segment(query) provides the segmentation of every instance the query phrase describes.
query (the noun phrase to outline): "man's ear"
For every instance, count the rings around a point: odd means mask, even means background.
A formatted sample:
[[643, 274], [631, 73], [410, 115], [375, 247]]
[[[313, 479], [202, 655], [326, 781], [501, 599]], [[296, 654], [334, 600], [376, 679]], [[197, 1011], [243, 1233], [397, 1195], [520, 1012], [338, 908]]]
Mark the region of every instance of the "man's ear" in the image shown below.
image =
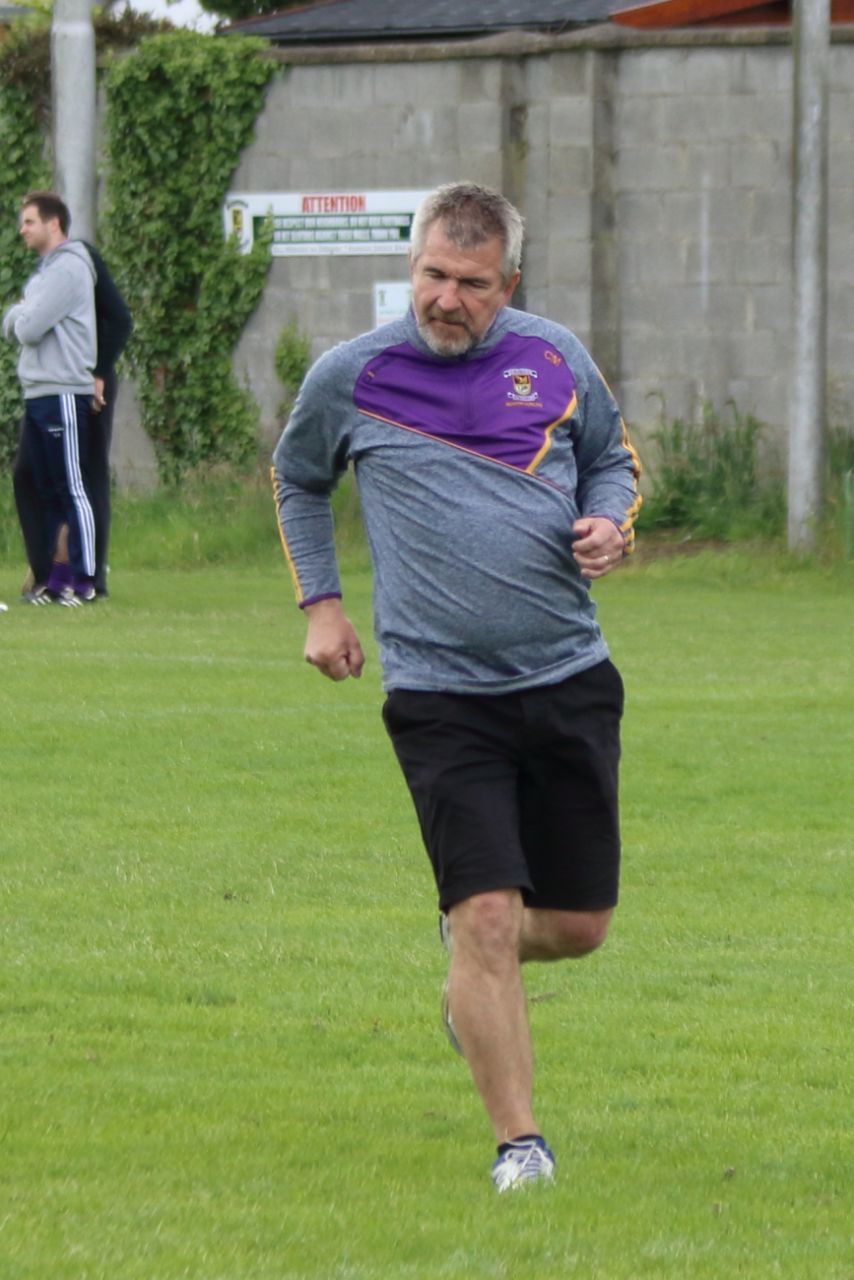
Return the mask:
[[513, 274], [505, 287], [504, 296], [505, 305], [509, 301], [521, 278], [521, 272], [518, 268]]

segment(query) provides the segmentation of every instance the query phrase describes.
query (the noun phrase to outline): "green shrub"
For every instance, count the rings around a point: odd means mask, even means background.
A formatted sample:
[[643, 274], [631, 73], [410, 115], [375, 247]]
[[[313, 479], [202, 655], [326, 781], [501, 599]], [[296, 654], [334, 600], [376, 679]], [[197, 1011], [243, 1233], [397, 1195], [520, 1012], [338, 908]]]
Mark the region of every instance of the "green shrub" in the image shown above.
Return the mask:
[[282, 416], [286, 414], [297, 395], [310, 364], [310, 338], [300, 331], [296, 322], [291, 322], [282, 329], [274, 353], [274, 366], [276, 374], [284, 388], [286, 395], [279, 407], [279, 411]]
[[838, 490], [846, 473], [854, 470], [854, 428], [848, 424], [832, 426], [828, 431], [826, 451], [828, 478], [828, 484], [831, 492]]
[[667, 421], [664, 417], [651, 438], [655, 446], [655, 455], [647, 470], [653, 485], [640, 514], [639, 527], [649, 529], [680, 529], [705, 538], [731, 539], [762, 534], [779, 534], [783, 525], [785, 508], [784, 491], [781, 478], [763, 473], [757, 450], [765, 428], [752, 414], [742, 415], [731, 401], [727, 417], [705, 404], [699, 422], [678, 418]]
[[829, 429], [826, 445], [827, 478], [826, 501], [830, 525], [838, 530], [842, 548], [847, 556], [854, 556], [854, 430], [849, 423], [833, 426]]

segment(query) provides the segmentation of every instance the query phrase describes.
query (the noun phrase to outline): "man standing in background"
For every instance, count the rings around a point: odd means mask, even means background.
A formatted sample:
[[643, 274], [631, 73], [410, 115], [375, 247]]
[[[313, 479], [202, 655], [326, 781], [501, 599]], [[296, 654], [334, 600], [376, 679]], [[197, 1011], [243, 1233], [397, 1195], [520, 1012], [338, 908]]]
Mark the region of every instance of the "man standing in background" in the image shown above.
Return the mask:
[[[19, 226], [24, 243], [42, 259], [25, 286], [22, 300], [8, 309], [3, 320], [3, 334], [21, 343], [17, 369], [25, 400], [23, 447], [30, 460], [45, 522], [45, 539], [54, 560], [40, 593], [46, 600], [74, 606], [95, 600], [95, 522], [84, 476], [87, 457], [90, 407], [95, 393], [94, 372], [97, 350], [94, 296], [95, 269], [86, 247], [68, 240], [70, 217], [67, 207], [55, 193], [35, 190], [23, 198]], [[62, 524], [68, 527], [68, 565], [55, 558]]]
[[[90, 244], [84, 241], [95, 268], [95, 304], [97, 339], [97, 359], [94, 371], [95, 388], [89, 420], [89, 444], [86, 480], [95, 523], [95, 590], [98, 598], [108, 595], [107, 579], [111, 508], [110, 454], [114, 411], [118, 388], [116, 364], [133, 328], [129, 310], [100, 253]], [[46, 526], [22, 423], [21, 439], [13, 470], [13, 485], [17, 512], [26, 550], [29, 567], [28, 579], [23, 588], [23, 598], [34, 603], [48, 602], [38, 588], [47, 582], [55, 552], [48, 542]]]

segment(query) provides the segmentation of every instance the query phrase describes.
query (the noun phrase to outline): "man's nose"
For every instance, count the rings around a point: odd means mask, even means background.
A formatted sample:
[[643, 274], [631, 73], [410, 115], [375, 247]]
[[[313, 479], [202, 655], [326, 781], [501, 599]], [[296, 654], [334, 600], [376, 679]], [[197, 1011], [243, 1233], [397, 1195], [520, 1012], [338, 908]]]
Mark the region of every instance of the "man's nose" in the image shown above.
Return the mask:
[[456, 310], [459, 304], [459, 290], [458, 283], [453, 280], [444, 280], [441, 289], [436, 301], [441, 310], [448, 312]]

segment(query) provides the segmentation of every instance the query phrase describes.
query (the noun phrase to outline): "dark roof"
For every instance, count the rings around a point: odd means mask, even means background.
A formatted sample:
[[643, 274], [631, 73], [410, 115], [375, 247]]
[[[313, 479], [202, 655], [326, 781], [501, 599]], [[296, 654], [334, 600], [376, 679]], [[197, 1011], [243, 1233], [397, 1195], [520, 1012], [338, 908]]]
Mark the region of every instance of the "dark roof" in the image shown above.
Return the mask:
[[319, 3], [232, 23], [222, 33], [233, 32], [264, 36], [279, 44], [401, 41], [471, 37], [511, 30], [560, 32], [589, 24], [606, 21], [615, 10], [625, 6], [625, 0], [323, 0]]

